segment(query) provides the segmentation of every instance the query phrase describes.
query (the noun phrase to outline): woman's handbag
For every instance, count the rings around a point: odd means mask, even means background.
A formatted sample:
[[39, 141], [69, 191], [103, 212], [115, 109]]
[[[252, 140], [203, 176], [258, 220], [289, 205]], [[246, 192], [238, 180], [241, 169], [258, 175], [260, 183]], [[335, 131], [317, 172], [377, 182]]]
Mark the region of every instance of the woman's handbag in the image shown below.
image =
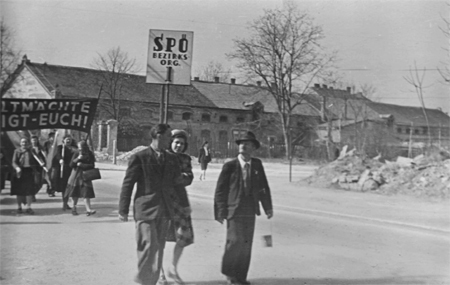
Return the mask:
[[89, 181], [101, 179], [101, 175], [99, 169], [97, 168], [92, 168], [94, 169], [84, 170], [83, 173], [83, 179], [87, 181]]

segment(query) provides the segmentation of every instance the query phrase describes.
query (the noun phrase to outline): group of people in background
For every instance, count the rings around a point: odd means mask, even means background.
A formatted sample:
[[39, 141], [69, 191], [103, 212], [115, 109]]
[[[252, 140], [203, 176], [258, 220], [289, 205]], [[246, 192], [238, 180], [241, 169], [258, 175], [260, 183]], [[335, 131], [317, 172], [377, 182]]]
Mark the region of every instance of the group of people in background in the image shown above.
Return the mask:
[[[23, 136], [20, 140], [20, 147], [14, 150], [12, 159], [11, 188], [11, 195], [16, 196], [18, 208], [17, 214], [25, 213], [32, 215], [35, 211], [31, 208], [32, 203], [36, 201], [35, 196], [45, 183], [47, 186], [47, 192], [50, 197], [55, 197], [55, 192], [61, 193], [62, 199], [62, 211], [71, 210], [73, 215], [78, 215], [76, 208], [79, 197], [85, 199], [86, 213], [89, 216], [97, 212], [91, 208], [90, 199], [95, 197], [93, 186], [91, 181], [86, 181], [82, 175], [82, 170], [87, 170], [95, 167], [95, 156], [84, 139], [76, 144], [70, 135], [65, 135], [60, 145], [56, 146], [55, 139], [55, 132], [50, 132], [48, 139], [42, 146], [39, 141], [39, 137], [33, 135], [29, 138]], [[73, 199], [73, 208], [68, 205], [69, 197]], [[26, 205], [26, 210], [22, 210], [22, 205]]]
[[[135, 221], [135, 232], [137, 245], [138, 269], [134, 281], [140, 284], [151, 285], [168, 285], [167, 276], [178, 284], [184, 284], [178, 273], [177, 266], [184, 248], [194, 242], [191, 209], [186, 189], [193, 181], [191, 158], [183, 152], [187, 149], [188, 134], [182, 130], [171, 130], [168, 124], [158, 124], [150, 130], [152, 141], [149, 147], [132, 155], [129, 160], [119, 199], [119, 220], [127, 221], [134, 188], [134, 196], [133, 217]], [[260, 202], [269, 220], [273, 215], [271, 196], [270, 190], [261, 160], [252, 157], [253, 151], [259, 148], [260, 144], [253, 133], [249, 133], [235, 142], [239, 145], [239, 157], [224, 164], [217, 183], [214, 201], [214, 219], [221, 223], [227, 220], [227, 235], [224, 255], [222, 261], [222, 272], [226, 277], [229, 285], [249, 285], [247, 278], [250, 263], [252, 243], [255, 226], [255, 216], [260, 214]], [[199, 161], [202, 171], [199, 179], [204, 181], [207, 166], [211, 159], [211, 152], [206, 141], [199, 152]], [[166, 241], [174, 241], [175, 245], [171, 264], [166, 272], [162, 267]]]

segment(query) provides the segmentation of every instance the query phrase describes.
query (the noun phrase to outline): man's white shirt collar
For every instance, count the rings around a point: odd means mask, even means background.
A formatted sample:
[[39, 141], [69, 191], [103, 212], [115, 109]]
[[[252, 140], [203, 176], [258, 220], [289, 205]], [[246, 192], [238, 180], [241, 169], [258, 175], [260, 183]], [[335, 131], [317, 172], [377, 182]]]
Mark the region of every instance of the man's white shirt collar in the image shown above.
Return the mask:
[[244, 159], [243, 155], [239, 154], [238, 157], [238, 159], [242, 168], [243, 169], [246, 163], [250, 164], [248, 165], [251, 166], [251, 158], [248, 162], [244, 161]]

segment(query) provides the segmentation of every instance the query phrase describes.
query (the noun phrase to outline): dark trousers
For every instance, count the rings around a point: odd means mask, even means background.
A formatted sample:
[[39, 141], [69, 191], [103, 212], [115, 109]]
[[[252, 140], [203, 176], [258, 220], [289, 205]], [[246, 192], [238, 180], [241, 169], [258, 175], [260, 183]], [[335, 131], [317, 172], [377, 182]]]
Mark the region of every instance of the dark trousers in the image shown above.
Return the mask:
[[227, 220], [227, 233], [225, 251], [222, 261], [222, 273], [225, 275], [238, 281], [243, 281], [247, 280], [247, 276], [250, 264], [253, 238], [255, 227], [255, 215], [252, 203], [251, 196], [244, 199], [241, 207], [236, 210], [235, 216]]
[[145, 285], [155, 285], [158, 281], [162, 264], [162, 260], [165, 244], [165, 238], [168, 228], [168, 218], [159, 218], [151, 221], [136, 221], [136, 239], [137, 245], [138, 267], [138, 272], [135, 279], [136, 282]]

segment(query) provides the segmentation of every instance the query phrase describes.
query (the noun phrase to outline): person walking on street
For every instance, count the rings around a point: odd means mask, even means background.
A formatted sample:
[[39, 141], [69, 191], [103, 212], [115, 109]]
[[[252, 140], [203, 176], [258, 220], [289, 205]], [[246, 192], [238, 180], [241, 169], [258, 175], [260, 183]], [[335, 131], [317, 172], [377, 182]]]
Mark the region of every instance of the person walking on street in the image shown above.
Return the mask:
[[83, 171], [95, 168], [95, 156], [90, 150], [86, 140], [82, 140], [77, 143], [78, 149], [74, 154], [70, 163], [72, 170], [66, 189], [64, 194], [68, 200], [68, 197], [72, 197], [73, 202], [72, 213], [74, 215], [78, 215], [76, 206], [79, 198], [84, 198], [84, 201], [86, 209], [86, 216], [91, 216], [97, 212], [91, 208], [90, 199], [95, 198], [95, 195], [92, 181], [85, 180], [83, 176]]
[[55, 191], [62, 193], [63, 207], [63, 211], [72, 209], [68, 204], [68, 198], [64, 194], [72, 169], [70, 165], [75, 150], [72, 146], [72, 138], [69, 134], [63, 137], [62, 145], [57, 146], [52, 162], [52, 167], [54, 167], [55, 183], [56, 187]]
[[30, 141], [26, 138], [21, 138], [20, 143], [20, 148], [14, 150], [12, 161], [12, 164], [15, 171], [11, 185], [11, 195], [16, 195], [18, 207], [17, 214], [23, 214], [22, 203], [25, 201], [27, 208], [25, 212], [33, 216], [34, 212], [31, 208], [33, 197], [35, 193], [35, 176], [39, 166], [38, 163], [33, 156], [30, 146]]
[[47, 193], [49, 197], [55, 197], [55, 182], [54, 167], [52, 167], [52, 160], [56, 146], [55, 143], [55, 132], [51, 131], [48, 135], [48, 139], [44, 144], [44, 150], [46, 154], [47, 168], [48, 172], [47, 173]]
[[169, 223], [173, 218], [174, 214], [172, 196], [173, 198], [177, 181], [181, 178], [181, 171], [177, 156], [166, 151], [171, 139], [170, 125], [165, 124], [158, 124], [151, 129], [150, 133], [152, 140], [150, 147], [134, 154], [130, 158], [123, 182], [119, 200], [119, 220], [127, 221], [134, 186], [137, 184], [134, 200], [134, 207], [133, 212], [136, 225], [136, 235], [138, 262], [138, 271], [134, 282], [147, 285], [154, 285], [158, 282]]
[[261, 203], [268, 219], [273, 218], [273, 212], [271, 195], [270, 190], [261, 160], [252, 157], [252, 152], [260, 147], [260, 143], [252, 132], [248, 132], [243, 138], [236, 140], [239, 151], [238, 157], [224, 164], [217, 183], [214, 200], [214, 210], [215, 220], [222, 224], [227, 219], [227, 227], [225, 251], [222, 260], [222, 267], [221, 271], [226, 277], [229, 284], [237, 285], [250, 284], [247, 278], [250, 263], [252, 246], [255, 226], [255, 215], [260, 215], [260, 210], [259, 203]]
[[[193, 243], [194, 240], [192, 222], [190, 214], [191, 213], [191, 209], [186, 189], [185, 187], [192, 183], [194, 176], [192, 170], [191, 157], [184, 153], [188, 147], [188, 136], [186, 132], [182, 130], [172, 130], [172, 140], [170, 145], [169, 152], [173, 153], [177, 156], [181, 168], [182, 176], [175, 188], [175, 194], [172, 198], [174, 210], [173, 229], [169, 230], [166, 241], [174, 241], [175, 244], [172, 261], [168, 271], [168, 277], [172, 278], [176, 284], [184, 284], [178, 273], [177, 266], [183, 251], [185, 247]], [[161, 275], [159, 285], [168, 285], [163, 269], [161, 267]]]
[[35, 170], [34, 184], [35, 188], [35, 192], [33, 196], [33, 202], [36, 202], [35, 194], [36, 195], [42, 187], [44, 183], [45, 179], [46, 174], [47, 176], [46, 160], [46, 156], [43, 147], [40, 145], [38, 136], [34, 135], [32, 136], [31, 137], [31, 152], [38, 165]]
[[201, 167], [201, 171], [202, 171], [199, 179], [201, 180], [205, 180], [206, 178], [206, 171], [208, 163], [211, 162], [211, 157], [212, 159], [211, 152], [211, 151], [209, 147], [208, 141], [205, 141], [199, 151], [198, 162], [200, 163]]

